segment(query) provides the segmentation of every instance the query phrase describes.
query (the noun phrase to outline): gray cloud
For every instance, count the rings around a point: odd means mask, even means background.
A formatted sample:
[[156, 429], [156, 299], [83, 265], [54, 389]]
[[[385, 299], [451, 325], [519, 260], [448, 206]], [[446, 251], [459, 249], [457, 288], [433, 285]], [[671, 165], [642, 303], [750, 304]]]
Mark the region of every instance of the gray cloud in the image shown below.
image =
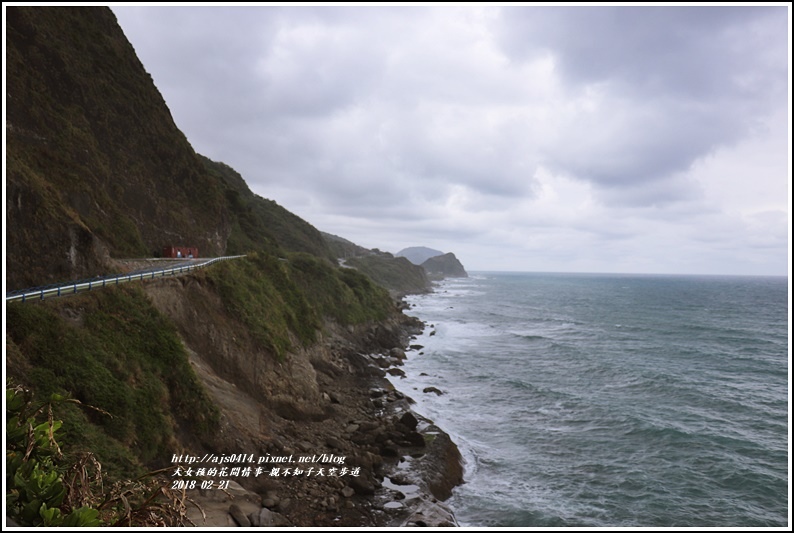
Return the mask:
[[[552, 54], [571, 83], [580, 84], [620, 78], [637, 92], [654, 94], [661, 93], [697, 100], [730, 92], [765, 92], [769, 89], [753, 82], [758, 69], [785, 77], [785, 62], [781, 63], [786, 51], [786, 8], [736, 6], [650, 7], [591, 7], [503, 8], [500, 21], [502, 29], [500, 41], [509, 56], [520, 58], [546, 53]], [[781, 90], [783, 79], [778, 77], [776, 90]]]
[[[577, 270], [679, 271], [687, 265], [699, 272], [732, 264], [737, 272], [779, 271], [786, 251], [780, 244], [780, 220], [787, 220], [787, 160], [788, 72], [788, 12], [785, 8], [639, 7], [634, 8], [441, 6], [429, 7], [114, 7], [121, 25], [167, 102], [178, 124], [198, 152], [235, 167], [258, 194], [273, 199], [320, 228], [365, 245], [395, 251], [407, 245], [425, 245], [458, 253], [470, 268]], [[758, 236], [764, 224], [775, 225], [768, 240]], [[676, 259], [674, 249], [689, 250], [688, 259]], [[759, 259], [758, 245], [768, 245]]]
[[608, 187], [623, 186], [632, 182], [664, 179], [690, 167], [694, 161], [718, 147], [744, 138], [756, 124], [757, 117], [772, 112], [783, 100], [788, 73], [785, 58], [787, 47], [784, 8], [640, 7], [614, 9], [599, 7], [571, 7], [538, 9], [506, 8], [502, 11], [500, 43], [508, 56], [520, 62], [551, 53], [571, 92], [584, 91], [595, 85], [609, 94], [600, 109], [571, 117], [570, 128], [576, 148], [561, 143], [548, 151], [553, 165]]

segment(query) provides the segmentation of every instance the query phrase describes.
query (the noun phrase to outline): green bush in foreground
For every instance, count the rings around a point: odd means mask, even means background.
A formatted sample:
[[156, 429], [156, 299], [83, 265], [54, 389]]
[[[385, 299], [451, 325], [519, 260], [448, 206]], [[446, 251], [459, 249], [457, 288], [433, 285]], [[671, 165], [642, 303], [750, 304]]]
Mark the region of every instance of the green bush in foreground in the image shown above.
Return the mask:
[[[28, 393], [20, 388], [6, 388], [6, 426], [7, 444], [6, 457], [7, 515], [23, 526], [58, 526], [75, 527], [100, 525], [99, 510], [86, 506], [75, 507], [68, 501], [67, 486], [64, 482], [65, 469], [56, 464], [62, 455], [55, 435], [62, 425], [61, 421], [52, 419], [51, 407], [47, 404], [33, 410]], [[48, 419], [42, 422], [41, 415], [46, 407], [48, 411]], [[53, 394], [52, 401], [63, 401], [62, 397]]]
[[118, 482], [106, 489], [103, 485], [100, 465], [90, 452], [74, 462], [64, 459], [58, 440], [62, 422], [53, 418], [53, 404], [70, 403], [80, 405], [79, 401], [53, 394], [48, 402], [35, 406], [30, 391], [9, 382], [6, 387], [6, 515], [18, 525], [25, 527], [94, 527], [102, 525], [113, 526], [175, 526], [191, 524], [186, 515], [185, 496], [169, 489], [167, 479], [156, 479], [153, 472], [134, 480]]

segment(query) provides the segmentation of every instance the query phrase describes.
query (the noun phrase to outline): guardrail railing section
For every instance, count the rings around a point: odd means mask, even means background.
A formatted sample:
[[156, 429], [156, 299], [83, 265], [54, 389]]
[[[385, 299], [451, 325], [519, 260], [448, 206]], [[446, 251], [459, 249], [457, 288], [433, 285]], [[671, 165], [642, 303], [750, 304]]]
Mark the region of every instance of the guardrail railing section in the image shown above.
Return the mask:
[[217, 262], [244, 257], [243, 255], [214, 258], [200, 263], [187, 265], [183, 264], [179, 266], [170, 268], [149, 270], [142, 272], [95, 278], [45, 286], [13, 291], [6, 293], [6, 302], [41, 300], [48, 298], [59, 297], [92, 290], [110, 285], [117, 285], [133, 281], [141, 281], [160, 277], [173, 276], [191, 272], [191, 271], [206, 267]]

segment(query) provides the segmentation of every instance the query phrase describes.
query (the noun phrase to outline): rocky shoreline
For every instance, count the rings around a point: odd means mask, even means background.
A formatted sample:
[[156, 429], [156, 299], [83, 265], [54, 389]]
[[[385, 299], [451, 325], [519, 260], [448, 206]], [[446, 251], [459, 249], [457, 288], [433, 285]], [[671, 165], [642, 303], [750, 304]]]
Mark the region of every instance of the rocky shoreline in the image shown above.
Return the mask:
[[[267, 420], [269, 438], [260, 444], [259, 455], [286, 458], [308, 457], [343, 460], [336, 464], [270, 464], [259, 477], [233, 479], [226, 490], [192, 490], [187, 494], [194, 502], [187, 515], [196, 526], [398, 527], [407, 526], [453, 527], [458, 525], [453, 513], [443, 502], [450, 496], [453, 488], [463, 482], [463, 462], [459, 450], [446, 433], [431, 422], [411, 410], [412, 399], [396, 389], [390, 380], [399, 377], [409, 344], [425, 329], [422, 322], [401, 312], [395, 319], [361, 329], [349, 327], [342, 330], [331, 325], [321, 348], [308, 353], [322, 396], [321, 416], [280, 409], [279, 416]], [[226, 420], [227, 430], [235, 431], [233, 421]], [[275, 466], [281, 475], [270, 475]], [[335, 476], [328, 474], [336, 466]]]

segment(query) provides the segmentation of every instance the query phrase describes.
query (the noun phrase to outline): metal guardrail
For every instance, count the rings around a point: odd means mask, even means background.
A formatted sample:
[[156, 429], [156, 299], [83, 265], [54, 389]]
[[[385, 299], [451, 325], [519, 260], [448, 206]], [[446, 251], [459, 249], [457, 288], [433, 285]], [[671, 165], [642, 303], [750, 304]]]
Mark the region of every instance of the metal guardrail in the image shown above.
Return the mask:
[[139, 281], [183, 274], [208, 266], [216, 262], [243, 257], [243, 255], [214, 258], [194, 265], [182, 265], [167, 269], [153, 270], [137, 273], [123, 274], [101, 278], [97, 278], [41, 287], [8, 292], [5, 298], [6, 303], [19, 301], [23, 302], [58, 297], [96, 289], [112, 285], [117, 285], [133, 281]]

